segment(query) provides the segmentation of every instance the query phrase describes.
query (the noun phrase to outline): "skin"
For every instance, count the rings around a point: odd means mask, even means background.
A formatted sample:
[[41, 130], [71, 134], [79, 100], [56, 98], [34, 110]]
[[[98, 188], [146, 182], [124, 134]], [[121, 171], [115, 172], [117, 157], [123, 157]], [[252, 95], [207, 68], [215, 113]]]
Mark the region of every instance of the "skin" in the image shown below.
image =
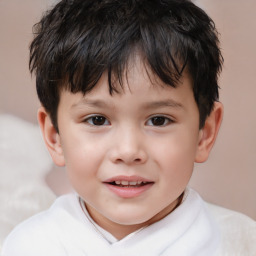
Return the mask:
[[[193, 95], [190, 79], [185, 73], [177, 88], [173, 88], [164, 84], [150, 72], [150, 79], [141, 60], [138, 58], [133, 60], [127, 73], [128, 79], [124, 79], [124, 85], [119, 93], [109, 94], [107, 75], [103, 75], [94, 89], [85, 95], [81, 93], [73, 94], [65, 90], [61, 91], [61, 95], [58, 110], [58, 121], [59, 133], [54, 129], [49, 116], [43, 107], [39, 109], [38, 118], [46, 144], [54, 162], [60, 166], [66, 166], [68, 177], [74, 189], [83, 199], [90, 214], [94, 221], [117, 238], [121, 239], [132, 232], [160, 220], [174, 210], [192, 175], [194, 162], [204, 162], [207, 158], [216, 138], [222, 118], [223, 108], [221, 103], [216, 103], [213, 111], [207, 119], [204, 127], [199, 131], [199, 111]], [[140, 179], [151, 183], [144, 187], [141, 193], [134, 195], [128, 191], [128, 197], [114, 192], [107, 181], [119, 180], [136, 181]]]

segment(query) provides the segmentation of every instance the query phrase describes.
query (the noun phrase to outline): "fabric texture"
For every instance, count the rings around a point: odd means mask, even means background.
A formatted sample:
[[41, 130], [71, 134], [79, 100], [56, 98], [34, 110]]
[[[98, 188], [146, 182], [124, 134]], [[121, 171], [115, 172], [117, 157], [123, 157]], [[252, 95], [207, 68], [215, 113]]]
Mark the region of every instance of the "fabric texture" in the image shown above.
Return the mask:
[[144, 255], [176, 255], [180, 256], [187, 255], [206, 256], [216, 255], [216, 251], [220, 242], [220, 238], [216, 224], [208, 211], [204, 202], [195, 191], [188, 189], [183, 202], [177, 209], [160, 221], [137, 232], [132, 233], [123, 239], [114, 243], [110, 243], [85, 215], [79, 202], [79, 198], [75, 194], [59, 197], [50, 209], [31, 218], [21, 224], [11, 233], [3, 247], [3, 256], [46, 256], [59, 256], [70, 255], [74, 256], [95, 255], [108, 255], [115, 256], [127, 255], [131, 256]]
[[208, 209], [212, 214], [219, 228], [221, 236], [221, 243], [219, 249], [218, 255], [225, 256], [256, 256], [256, 222], [247, 216], [243, 214], [230, 210], [214, 205], [208, 203]]
[[134, 256], [141, 255], [154, 256], [158, 255], [197, 256], [216, 256], [251, 256], [256, 255], [255, 234], [256, 236], [256, 225], [254, 221], [244, 215], [205, 203], [195, 191], [187, 188], [185, 198], [181, 205], [165, 218], [154, 224], [126, 236], [123, 240], [110, 242], [106, 237], [106, 231], [102, 232], [84, 212], [80, 204], [78, 196], [74, 194], [66, 195], [58, 198], [50, 209], [31, 218], [16, 227], [6, 240], [3, 249], [2, 256], [63, 256], [67, 255], [78, 256], [123, 256]]

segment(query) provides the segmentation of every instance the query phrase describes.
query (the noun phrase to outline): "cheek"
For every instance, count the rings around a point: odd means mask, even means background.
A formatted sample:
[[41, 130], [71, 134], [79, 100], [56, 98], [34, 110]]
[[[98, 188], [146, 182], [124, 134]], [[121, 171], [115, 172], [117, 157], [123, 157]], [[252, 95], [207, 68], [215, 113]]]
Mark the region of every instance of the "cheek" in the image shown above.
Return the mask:
[[63, 143], [63, 149], [66, 162], [66, 168], [69, 178], [73, 181], [77, 182], [82, 183], [91, 178], [97, 176], [97, 171], [99, 166], [103, 160], [104, 154], [104, 149], [98, 145], [101, 144], [91, 138], [87, 138], [80, 136], [77, 137], [73, 136], [70, 140]]
[[171, 176], [171, 180], [176, 179], [187, 177], [190, 177], [193, 169], [196, 151], [197, 145], [196, 138], [195, 134], [191, 134], [188, 132], [181, 132], [181, 129], [179, 134], [176, 133], [167, 137], [162, 139], [158, 142], [156, 147], [152, 147], [152, 153], [155, 157], [155, 160], [161, 168], [159, 168], [166, 172], [166, 175]]
[[84, 198], [93, 197], [95, 196], [95, 189], [98, 179], [98, 172], [99, 160], [94, 150], [83, 147], [77, 147], [72, 153], [72, 151], [68, 154], [67, 159], [66, 170], [69, 181], [72, 186], [76, 192]]

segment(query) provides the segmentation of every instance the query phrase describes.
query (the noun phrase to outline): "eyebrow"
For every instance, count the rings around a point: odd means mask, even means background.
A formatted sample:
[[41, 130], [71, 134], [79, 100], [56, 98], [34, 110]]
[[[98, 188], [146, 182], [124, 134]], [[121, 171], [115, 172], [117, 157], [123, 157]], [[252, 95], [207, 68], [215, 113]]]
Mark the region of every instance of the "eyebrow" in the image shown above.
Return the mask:
[[184, 106], [180, 103], [176, 101], [171, 99], [168, 99], [166, 100], [151, 102], [144, 104], [144, 108], [149, 109], [160, 108], [165, 107], [180, 108], [184, 108]]
[[91, 100], [84, 98], [82, 100], [77, 103], [75, 103], [70, 107], [73, 108], [74, 108], [85, 105], [89, 107], [94, 107], [105, 108], [109, 105], [108, 104], [101, 100]]
[[[149, 102], [147, 102], [143, 104], [143, 108], [146, 109], [153, 109], [165, 107], [180, 108], [184, 108], [184, 106], [180, 103], [176, 101], [171, 99], [166, 99], [168, 100], [164, 100]], [[77, 107], [87, 105], [85, 106], [92, 107], [106, 108], [110, 105], [104, 101], [100, 100], [92, 100], [84, 98], [80, 101], [72, 105], [71, 108], [75, 108]]]

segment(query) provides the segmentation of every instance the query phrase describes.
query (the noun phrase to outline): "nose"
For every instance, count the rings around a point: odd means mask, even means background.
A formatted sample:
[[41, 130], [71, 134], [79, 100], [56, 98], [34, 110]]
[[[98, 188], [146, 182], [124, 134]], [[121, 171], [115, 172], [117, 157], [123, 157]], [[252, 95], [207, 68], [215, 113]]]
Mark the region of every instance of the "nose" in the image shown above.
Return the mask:
[[112, 141], [112, 146], [109, 153], [111, 161], [115, 163], [124, 163], [127, 165], [131, 165], [142, 164], [146, 162], [148, 158], [145, 145], [145, 139], [142, 133], [137, 130], [138, 129], [130, 128], [126, 128], [124, 129], [120, 129], [118, 133], [115, 133], [115, 137]]

